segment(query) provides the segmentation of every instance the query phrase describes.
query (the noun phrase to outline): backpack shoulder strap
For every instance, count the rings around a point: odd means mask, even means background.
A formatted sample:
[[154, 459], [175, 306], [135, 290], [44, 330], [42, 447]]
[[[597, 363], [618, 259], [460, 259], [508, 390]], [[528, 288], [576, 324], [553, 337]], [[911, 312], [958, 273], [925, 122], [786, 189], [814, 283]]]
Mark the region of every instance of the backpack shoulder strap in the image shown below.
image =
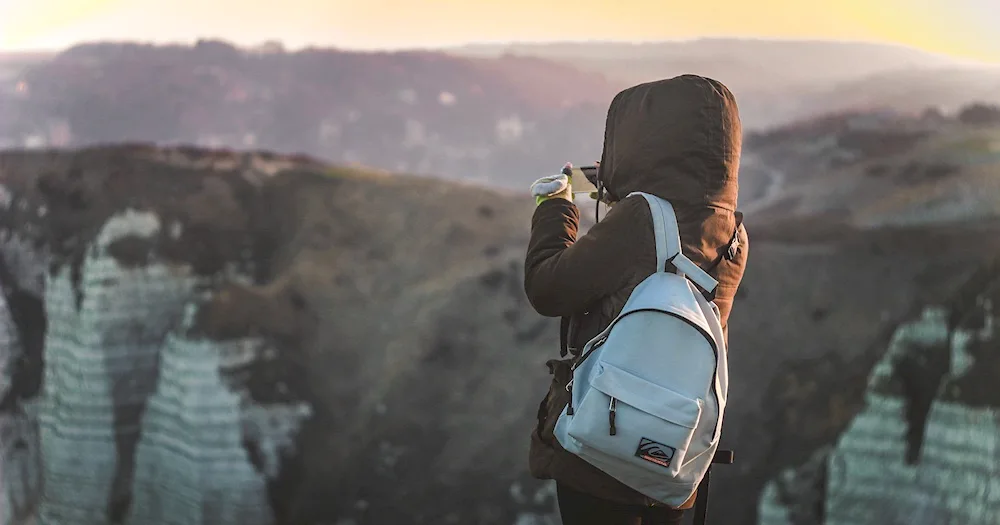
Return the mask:
[[646, 200], [651, 212], [654, 228], [658, 272], [673, 272], [686, 277], [702, 289], [707, 300], [713, 300], [718, 283], [715, 279], [683, 254], [676, 217], [672, 206], [668, 201], [646, 193], [634, 192], [628, 196], [641, 195]]

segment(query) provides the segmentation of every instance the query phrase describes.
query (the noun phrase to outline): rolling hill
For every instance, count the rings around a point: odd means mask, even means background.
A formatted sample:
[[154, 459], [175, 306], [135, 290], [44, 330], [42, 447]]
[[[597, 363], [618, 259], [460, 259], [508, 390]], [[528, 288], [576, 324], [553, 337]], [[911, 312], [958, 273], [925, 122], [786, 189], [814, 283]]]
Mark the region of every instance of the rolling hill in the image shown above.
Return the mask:
[[915, 118], [887, 113], [849, 113], [805, 121], [795, 125], [749, 136], [748, 140], [752, 145], [751, 164], [769, 168], [759, 173], [770, 177], [766, 185], [758, 175], [758, 189], [769, 194], [748, 205], [759, 221], [786, 220], [790, 217], [834, 217], [862, 228], [906, 224], [939, 224], [1000, 217], [1000, 189], [996, 182], [1000, 167], [1000, 118], [994, 123], [974, 124], [935, 114]]
[[600, 155], [601, 133], [607, 104], [619, 87], [606, 82], [601, 76], [535, 58], [468, 59], [430, 52], [366, 53], [313, 49], [290, 53], [238, 49], [223, 42], [203, 41], [193, 46], [150, 46], [134, 44], [89, 44], [77, 46], [24, 70], [0, 89], [4, 118], [0, 120], [0, 142], [11, 147], [73, 147], [122, 142], [146, 142], [246, 149], [262, 148], [287, 153], [305, 153], [328, 161], [493, 184], [516, 189], [570, 160], [589, 163]]

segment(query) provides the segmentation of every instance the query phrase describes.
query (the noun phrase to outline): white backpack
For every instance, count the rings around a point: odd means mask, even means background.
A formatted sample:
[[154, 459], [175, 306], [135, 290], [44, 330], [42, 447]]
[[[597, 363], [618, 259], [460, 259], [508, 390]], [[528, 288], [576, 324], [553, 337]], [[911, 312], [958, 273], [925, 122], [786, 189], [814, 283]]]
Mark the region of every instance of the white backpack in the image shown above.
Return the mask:
[[651, 208], [655, 232], [657, 271], [636, 286], [620, 313], [603, 332], [587, 343], [575, 364], [569, 386], [571, 400], [557, 420], [554, 433], [561, 446], [631, 488], [670, 507], [679, 507], [691, 498], [710, 467], [719, 442], [728, 389], [728, 370], [725, 342], [717, 306], [704, 296], [713, 297], [718, 282], [683, 255], [674, 210], [669, 202], [649, 194], [633, 193], [644, 197]]

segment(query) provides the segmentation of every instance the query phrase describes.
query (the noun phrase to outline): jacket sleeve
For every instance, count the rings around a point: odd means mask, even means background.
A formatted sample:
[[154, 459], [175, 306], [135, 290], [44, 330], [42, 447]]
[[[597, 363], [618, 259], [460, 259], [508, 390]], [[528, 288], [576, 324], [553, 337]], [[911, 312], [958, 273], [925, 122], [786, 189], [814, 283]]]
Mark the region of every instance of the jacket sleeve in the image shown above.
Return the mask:
[[[637, 204], [646, 205], [630, 198], [615, 206], [602, 221], [591, 228], [586, 235], [578, 238], [580, 212], [576, 205], [562, 199], [552, 199], [542, 203], [536, 208], [532, 218], [531, 233], [525, 263], [525, 291], [531, 304], [539, 314], [549, 317], [569, 316], [582, 312], [599, 300], [625, 287], [639, 263], [645, 234], [651, 235], [651, 224], [647, 229], [635, 222], [644, 216], [638, 213]], [[648, 209], [645, 220], [649, 222]]]

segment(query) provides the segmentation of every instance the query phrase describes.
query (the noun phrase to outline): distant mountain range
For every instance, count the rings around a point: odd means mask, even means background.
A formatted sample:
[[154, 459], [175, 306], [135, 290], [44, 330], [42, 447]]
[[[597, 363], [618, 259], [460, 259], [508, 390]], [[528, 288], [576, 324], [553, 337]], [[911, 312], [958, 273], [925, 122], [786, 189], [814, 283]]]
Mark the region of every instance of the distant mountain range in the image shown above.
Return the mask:
[[[728, 82], [737, 88], [756, 87], [766, 89], [778, 83], [786, 85], [811, 85], [817, 82], [839, 81], [891, 70], [950, 67], [964, 63], [956, 59], [901, 46], [870, 43], [796, 40], [710, 39], [655, 43], [563, 43], [541, 44], [475, 45], [451, 49], [455, 54], [484, 57], [507, 55], [537, 56], [557, 61], [569, 62], [588, 69], [597, 69], [630, 81], [641, 81], [689, 72], [727, 78]], [[769, 72], [771, 77], [759, 77], [762, 72]]]
[[1000, 101], [1000, 67], [992, 67], [896, 45], [856, 42], [738, 39], [717, 38], [675, 42], [633, 44], [623, 43], [579, 43], [475, 45], [449, 50], [459, 56], [534, 56], [572, 65], [583, 70], [601, 72], [611, 81], [630, 84], [689, 73], [717, 78], [733, 90], [740, 102], [745, 125], [751, 128], [770, 127], [832, 111], [873, 107], [909, 111], [935, 105], [951, 111], [973, 99]]
[[203, 41], [194, 46], [158, 47], [134, 44], [84, 44], [26, 68], [0, 88], [0, 105], [5, 113], [0, 122], [0, 141], [10, 146], [61, 146], [140, 141], [234, 148], [261, 148], [285, 152], [302, 152], [347, 164], [360, 164], [394, 171], [427, 174], [517, 186], [561, 166], [564, 161], [590, 162], [599, 156], [606, 105], [621, 86], [610, 84], [600, 75], [530, 57], [516, 58], [472, 59], [431, 52], [361, 53], [321, 50], [265, 53], [238, 49], [223, 42]]
[[363, 52], [317, 49], [287, 52], [276, 46], [242, 50], [222, 41], [205, 40], [191, 46], [157, 46], [128, 43], [86, 43], [54, 55], [0, 55], [0, 147], [61, 147], [126, 142], [144, 142], [304, 153], [332, 162], [361, 165], [402, 173], [428, 174], [522, 190], [529, 182], [569, 161], [588, 164], [600, 156], [606, 108], [617, 91], [638, 82], [693, 72], [717, 78], [735, 90], [747, 131], [774, 127], [832, 112], [889, 110], [918, 113], [931, 106], [951, 112], [973, 101], [1000, 102], [1000, 71], [906, 48], [874, 44], [710, 39], [687, 42], [631, 45], [602, 43], [477, 46], [437, 51]]

